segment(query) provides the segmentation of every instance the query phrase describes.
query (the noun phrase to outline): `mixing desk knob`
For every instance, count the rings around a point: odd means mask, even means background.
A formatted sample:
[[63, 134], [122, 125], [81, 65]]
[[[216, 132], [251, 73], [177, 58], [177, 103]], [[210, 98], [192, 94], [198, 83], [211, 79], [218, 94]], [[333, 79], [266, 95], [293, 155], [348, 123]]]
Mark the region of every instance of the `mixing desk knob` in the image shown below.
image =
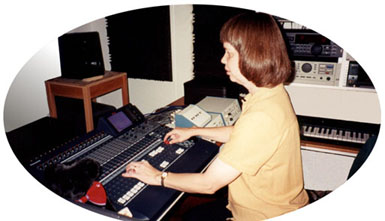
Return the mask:
[[308, 73], [312, 70], [312, 65], [310, 63], [307, 63], [303, 64], [301, 68], [303, 72]]
[[318, 44], [314, 44], [311, 48], [311, 54], [314, 55], [319, 55], [321, 54], [323, 49], [322, 46], [323, 45]]

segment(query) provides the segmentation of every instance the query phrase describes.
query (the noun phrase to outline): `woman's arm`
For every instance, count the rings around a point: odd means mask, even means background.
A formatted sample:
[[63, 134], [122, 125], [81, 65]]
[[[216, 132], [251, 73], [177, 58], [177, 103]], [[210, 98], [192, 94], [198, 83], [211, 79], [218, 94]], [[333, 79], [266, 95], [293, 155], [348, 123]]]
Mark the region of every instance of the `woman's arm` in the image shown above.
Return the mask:
[[[229, 184], [240, 175], [239, 171], [227, 164], [216, 158], [204, 173], [173, 173], [169, 172], [167, 177], [164, 181], [164, 186], [181, 191], [192, 193], [213, 194], [219, 189]], [[161, 176], [162, 172], [154, 168], [146, 161], [142, 161], [140, 162], [133, 162], [127, 165], [126, 172], [121, 175], [123, 176], [136, 178], [150, 185], [161, 185]]]
[[231, 132], [232, 132], [233, 128], [233, 126], [227, 126], [225, 127], [215, 127], [203, 128], [199, 127], [187, 128], [176, 128], [165, 135], [164, 140], [164, 141], [169, 143], [172, 144], [185, 141], [191, 137], [196, 136], [201, 136], [208, 139], [223, 143], [225, 143], [229, 140]]
[[180, 174], [182, 173], [169, 173], [167, 177], [164, 181], [164, 185], [167, 187], [185, 192], [193, 193], [212, 194], [221, 188], [227, 185], [237, 178], [240, 174], [240, 172], [217, 158], [213, 162], [207, 169], [204, 173]]

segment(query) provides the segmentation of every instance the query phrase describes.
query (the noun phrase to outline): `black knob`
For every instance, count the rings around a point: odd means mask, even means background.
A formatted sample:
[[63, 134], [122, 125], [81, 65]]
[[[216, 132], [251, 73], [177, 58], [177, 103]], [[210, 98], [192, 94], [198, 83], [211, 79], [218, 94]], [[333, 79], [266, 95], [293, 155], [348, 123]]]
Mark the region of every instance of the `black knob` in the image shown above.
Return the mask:
[[321, 54], [323, 49], [321, 45], [317, 44], [314, 44], [311, 48], [311, 54], [314, 55], [319, 55]]
[[311, 71], [312, 69], [312, 65], [310, 63], [306, 63], [304, 64], [303, 64], [301, 68], [303, 72], [307, 73]]

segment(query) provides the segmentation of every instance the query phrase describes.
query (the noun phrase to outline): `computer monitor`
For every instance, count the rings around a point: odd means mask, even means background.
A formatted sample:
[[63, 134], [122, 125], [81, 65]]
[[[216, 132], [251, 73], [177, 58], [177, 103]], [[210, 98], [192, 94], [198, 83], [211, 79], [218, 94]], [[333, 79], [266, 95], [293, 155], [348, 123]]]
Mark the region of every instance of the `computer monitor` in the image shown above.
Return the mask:
[[60, 59], [61, 72], [61, 76], [65, 78], [78, 79], [82, 79], [96, 76], [103, 75], [105, 70], [104, 65], [103, 58], [100, 41], [99, 34], [98, 32], [79, 32], [75, 33], [68, 33], [63, 35], [58, 38]]

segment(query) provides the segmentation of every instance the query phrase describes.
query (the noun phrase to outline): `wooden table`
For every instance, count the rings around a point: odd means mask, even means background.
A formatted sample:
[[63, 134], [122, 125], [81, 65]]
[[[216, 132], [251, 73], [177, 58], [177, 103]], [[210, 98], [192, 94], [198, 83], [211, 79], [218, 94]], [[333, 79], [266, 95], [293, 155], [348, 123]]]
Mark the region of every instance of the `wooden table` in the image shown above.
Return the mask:
[[92, 104], [92, 100], [100, 96], [116, 90], [121, 88], [122, 92], [122, 97], [123, 105], [127, 105], [129, 103], [128, 90], [128, 86], [127, 77], [126, 73], [120, 72], [114, 72], [106, 71], [104, 75], [96, 78], [96, 80], [90, 80], [70, 79], [59, 77], [55, 78], [45, 81], [46, 90], [49, 109], [50, 115], [53, 118], [57, 118], [57, 112], [55, 100], [55, 96], [59, 96], [71, 98], [81, 99], [83, 100], [85, 116], [86, 127], [86, 131], [89, 132], [94, 129], [93, 119]]

